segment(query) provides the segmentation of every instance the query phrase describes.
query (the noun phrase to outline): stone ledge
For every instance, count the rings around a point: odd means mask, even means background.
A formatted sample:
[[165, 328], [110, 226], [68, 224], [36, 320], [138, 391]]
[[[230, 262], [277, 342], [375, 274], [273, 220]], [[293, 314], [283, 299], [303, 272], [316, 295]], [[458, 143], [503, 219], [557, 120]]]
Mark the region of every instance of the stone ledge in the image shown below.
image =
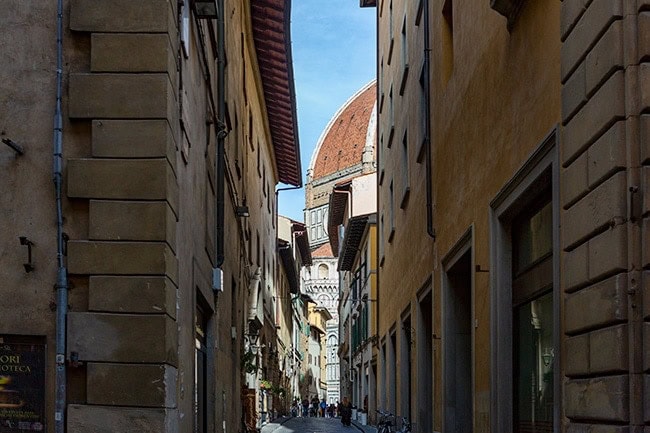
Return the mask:
[[561, 156], [563, 166], [567, 166], [589, 146], [608, 130], [616, 121], [625, 117], [625, 75], [623, 71], [618, 71], [608, 79], [596, 93], [578, 112], [567, 124], [563, 129], [562, 150]]
[[156, 242], [120, 242], [86, 241], [68, 241], [68, 268], [70, 274], [91, 275], [151, 275], [168, 276], [173, 282], [177, 284], [177, 259], [167, 244]]
[[166, 200], [174, 212], [177, 214], [178, 188], [174, 173], [166, 159], [139, 159], [135, 160], [101, 159], [70, 159], [67, 163], [67, 196], [73, 198], [133, 200]]
[[173, 132], [167, 120], [117, 120], [104, 119], [92, 121], [92, 156], [99, 158], [167, 158], [175, 172], [176, 170], [176, 144]]
[[176, 66], [170, 40], [167, 34], [153, 34], [93, 33], [91, 37], [91, 72], [164, 72], [171, 75], [175, 73]]
[[564, 390], [565, 398], [564, 402], [565, 414], [570, 420], [582, 420], [612, 422], [629, 422], [629, 380], [627, 375], [613, 376], [589, 379], [570, 380], [566, 382]]
[[91, 32], [161, 32], [165, 33], [173, 29], [169, 24], [170, 20], [168, 16], [174, 12], [168, 0], [140, 0], [136, 2], [129, 0], [72, 0], [70, 8], [70, 26], [71, 30]]
[[150, 241], [165, 241], [175, 252], [176, 238], [176, 218], [170, 206], [164, 201], [128, 201], [90, 200], [89, 211], [89, 240]]
[[166, 73], [139, 74], [95, 73], [75, 73], [70, 75], [69, 90], [69, 103], [68, 112], [70, 118], [89, 119], [167, 119], [173, 122], [176, 96]]
[[619, 224], [592, 238], [587, 242], [570, 251], [565, 252], [563, 259], [562, 285], [566, 292], [573, 292], [592, 283], [596, 283], [610, 275], [622, 272], [627, 270], [627, 224]]
[[94, 405], [127, 406], [173, 408], [177, 406], [176, 390], [177, 384], [177, 370], [173, 367], [165, 365], [116, 364], [99, 363], [87, 363], [87, 403]]
[[[565, 296], [564, 321], [564, 332], [571, 335], [597, 328], [627, 321], [627, 273], [622, 273], [574, 293]], [[589, 304], [589, 308], [584, 307]]]
[[71, 404], [67, 406], [67, 433], [145, 433], [178, 432], [178, 412], [174, 409], [150, 409], [134, 407], [95, 406]]
[[88, 362], [150, 363], [162, 363], [176, 366], [178, 361], [178, 348], [176, 323], [168, 316], [163, 314], [155, 315], [92, 313], [71, 312], [68, 314], [67, 341], [68, 359], [73, 351], [77, 353], [79, 361]]
[[561, 79], [563, 83], [575, 69], [579, 62], [583, 60], [589, 51], [598, 41], [601, 36], [615, 20], [623, 19], [623, 8], [621, 0], [593, 0], [570, 33], [567, 36], [562, 45], [561, 56]]
[[90, 276], [89, 281], [89, 297], [88, 302], [90, 311], [97, 312], [126, 313], [166, 313], [172, 320], [176, 318], [176, 287], [167, 277], [115, 276]]
[[568, 210], [563, 212], [562, 218], [564, 222], [562, 226], [563, 242], [563, 248], [571, 249], [587, 238], [609, 226], [624, 221], [627, 215], [627, 181], [626, 172], [618, 172], [587, 195]]

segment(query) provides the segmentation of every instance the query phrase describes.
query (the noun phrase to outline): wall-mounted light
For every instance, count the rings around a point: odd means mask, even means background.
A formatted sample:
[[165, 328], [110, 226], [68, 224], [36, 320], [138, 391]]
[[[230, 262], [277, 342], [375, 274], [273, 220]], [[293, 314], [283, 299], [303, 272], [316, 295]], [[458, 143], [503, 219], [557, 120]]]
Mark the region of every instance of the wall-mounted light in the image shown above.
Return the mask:
[[218, 19], [218, 10], [216, 0], [193, 0], [192, 3], [193, 10], [196, 17], [202, 19]]
[[552, 348], [548, 349], [547, 347], [542, 355], [542, 359], [545, 366], [548, 367], [552, 362], [554, 358], [554, 349]]
[[32, 246], [35, 244], [25, 236], [21, 236], [19, 237], [20, 245], [27, 246], [28, 250], [28, 262], [24, 264], [25, 271], [28, 273], [34, 270], [34, 266], [32, 262]]
[[240, 206], [237, 206], [236, 209], [236, 216], [241, 218], [242, 217], [249, 217], [250, 215], [248, 206], [244, 205]]

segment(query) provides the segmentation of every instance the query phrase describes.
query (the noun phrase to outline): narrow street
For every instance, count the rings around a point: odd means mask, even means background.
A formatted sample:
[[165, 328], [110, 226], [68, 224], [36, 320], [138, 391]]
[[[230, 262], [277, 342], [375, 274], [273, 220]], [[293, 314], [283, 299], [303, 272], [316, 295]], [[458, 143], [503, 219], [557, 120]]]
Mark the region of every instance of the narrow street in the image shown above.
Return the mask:
[[262, 428], [261, 433], [359, 433], [364, 431], [354, 425], [348, 427], [341, 424], [340, 418], [322, 418], [299, 417], [292, 418], [282, 424], [271, 423]]

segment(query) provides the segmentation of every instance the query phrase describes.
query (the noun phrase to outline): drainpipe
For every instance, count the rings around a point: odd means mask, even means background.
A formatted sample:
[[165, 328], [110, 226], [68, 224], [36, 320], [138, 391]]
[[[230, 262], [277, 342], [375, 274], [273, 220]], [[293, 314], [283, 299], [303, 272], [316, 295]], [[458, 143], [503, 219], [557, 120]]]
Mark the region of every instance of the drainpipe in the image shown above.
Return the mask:
[[[628, 288], [627, 293], [628, 333], [627, 338], [628, 348], [629, 390], [629, 431], [643, 431], [644, 419], [644, 351], [644, 327], [643, 308], [644, 286], [643, 265], [644, 245], [642, 241], [643, 219], [643, 188], [640, 137], [638, 130], [626, 137], [626, 151], [628, 194], [628, 218], [627, 229], [628, 251]], [[637, 68], [630, 68], [626, 71], [625, 90], [625, 95], [635, 95], [640, 93], [640, 76]], [[639, 45], [637, 35], [638, 30], [631, 26], [627, 26], [624, 31], [626, 53], [639, 53]], [[632, 113], [640, 113], [638, 98], [631, 98], [628, 111]], [[649, 396], [645, 393], [646, 417]], [[631, 118], [625, 122], [630, 125]]]
[[225, 22], [224, 0], [218, 0], [218, 8], [219, 14], [217, 22], [217, 91], [218, 95], [217, 118], [218, 118], [216, 168], [216, 210], [215, 214], [216, 218], [215, 231], [216, 255], [216, 268], [221, 268], [224, 261], [224, 226], [225, 198], [225, 157], [224, 150], [225, 138], [227, 134], [225, 122], [225, 52], [224, 30]]
[[55, 433], [64, 433], [65, 422], [66, 394], [66, 367], [65, 363], [66, 343], [66, 323], [68, 300], [68, 292], [67, 271], [64, 255], [62, 196], [62, 157], [63, 145], [62, 132], [63, 126], [61, 102], [62, 98], [63, 34], [63, 0], [57, 0], [57, 57], [56, 80], [56, 97], [54, 121], [53, 154], [53, 178], [55, 189], [57, 237], [57, 267], [56, 296], [57, 300], [56, 323], [56, 365], [55, 388]]
[[[279, 188], [275, 190], [275, 217], [274, 215], [276, 222], [276, 244], [277, 242], [278, 236], [278, 232], [279, 226], [278, 228], [279, 218], [279, 192], [282, 191], [294, 190], [302, 188], [302, 185], [298, 186], [290, 187]], [[306, 225], [306, 220], [305, 223]]]
[[427, 232], [430, 237], [435, 240], [435, 231], [433, 227], [432, 190], [432, 173], [431, 124], [430, 65], [430, 33], [429, 10], [429, 0], [424, 0], [423, 9], [424, 17], [424, 73], [425, 77], [424, 82], [425, 104], [425, 135], [426, 157], [426, 204], [427, 226]]

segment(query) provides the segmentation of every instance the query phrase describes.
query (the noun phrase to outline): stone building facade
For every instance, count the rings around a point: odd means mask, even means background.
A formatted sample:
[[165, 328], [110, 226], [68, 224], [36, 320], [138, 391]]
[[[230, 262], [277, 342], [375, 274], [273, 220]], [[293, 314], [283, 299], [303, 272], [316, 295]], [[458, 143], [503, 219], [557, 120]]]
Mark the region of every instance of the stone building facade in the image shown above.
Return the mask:
[[348, 181], [337, 184], [333, 189], [329, 206], [329, 224], [341, 229], [330, 231], [330, 241], [337, 253], [337, 269], [341, 276], [339, 315], [341, 343], [338, 351], [340, 362], [341, 391], [344, 396], [348, 396], [353, 405], [372, 421], [376, 419], [377, 349], [377, 254], [377, 227], [376, 172], [355, 177]]
[[465, 2], [457, 0], [362, 0], [360, 5], [376, 7], [378, 27], [379, 374], [377, 388], [388, 391], [377, 396], [377, 405], [414, 421], [417, 431], [641, 432], [649, 429], [648, 291], [646, 282], [647, 140], [648, 82], [646, 68], [649, 32], [646, 1], [491, 1]]
[[314, 258], [312, 267], [305, 270], [303, 275], [305, 290], [319, 305], [327, 308], [334, 318], [327, 324], [325, 352], [326, 363], [325, 367], [327, 386], [327, 402], [332, 403], [341, 400], [338, 356], [333, 355], [338, 352], [339, 338], [338, 308], [339, 294], [339, 276], [336, 270], [337, 261], [329, 243], [328, 208], [332, 188], [337, 182], [374, 171], [375, 167], [374, 155], [376, 128], [376, 110], [375, 105], [376, 82], [372, 81], [349, 98], [334, 115], [322, 133], [314, 150], [307, 173], [307, 182], [305, 186], [305, 219]]
[[[274, 293], [277, 261], [274, 187], [278, 183], [301, 184], [288, 26], [289, 2], [268, 0], [203, 2], [158, 0], [120, 1], [65, 0], [57, 12], [57, 2], [21, 2], [8, 5], [0, 19], [7, 33], [0, 47], [2, 69], [0, 128], [3, 140], [23, 148], [24, 154], [2, 144], [0, 162], [7, 193], [0, 198], [0, 274], [4, 283], [0, 287], [0, 338], [5, 358], [29, 360], [33, 376], [3, 376], [0, 416], [1, 431], [96, 432], [238, 432], [249, 419], [243, 412], [246, 385], [242, 368], [243, 344], [251, 332], [246, 318], [247, 291], [259, 268], [262, 288]], [[30, 400], [22, 415], [8, 409], [18, 394]], [[52, 181], [53, 158], [56, 181], [60, 180], [60, 219]], [[57, 55], [57, 15], [60, 15], [61, 56]], [[284, 41], [272, 47], [264, 46], [271, 39]]]

